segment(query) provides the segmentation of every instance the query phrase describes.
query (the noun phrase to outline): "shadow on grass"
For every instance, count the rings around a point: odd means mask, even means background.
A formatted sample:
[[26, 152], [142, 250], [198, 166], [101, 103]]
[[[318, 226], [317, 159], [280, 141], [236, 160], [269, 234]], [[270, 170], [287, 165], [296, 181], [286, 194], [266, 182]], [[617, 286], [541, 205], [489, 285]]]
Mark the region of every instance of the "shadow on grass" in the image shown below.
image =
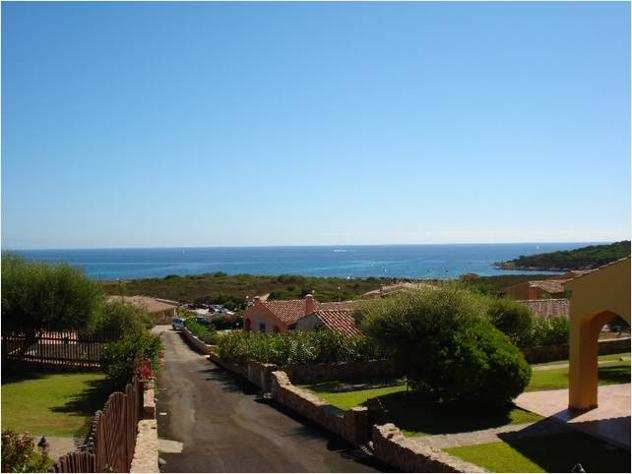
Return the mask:
[[598, 377], [601, 382], [609, 384], [615, 384], [630, 383], [631, 379], [630, 365], [623, 366], [601, 367], [598, 370]]
[[379, 397], [387, 411], [386, 416], [386, 421], [394, 423], [404, 432], [414, 432], [420, 434], [446, 434], [466, 432], [481, 430], [503, 426], [512, 423], [512, 412], [517, 408], [513, 405], [494, 409], [484, 407], [456, 405], [443, 405], [421, 400], [412, 392], [399, 392]]
[[51, 411], [59, 413], [65, 413], [79, 416], [86, 417], [86, 421], [72, 436], [78, 438], [85, 436], [88, 431], [94, 415], [98, 410], [102, 410], [110, 394], [115, 391], [114, 386], [106, 379], [104, 380], [97, 380], [88, 382], [86, 390], [79, 393], [62, 406], [54, 407]]
[[[563, 432], [542, 436], [527, 436], [521, 431], [501, 434], [497, 435], [513, 449], [532, 462], [540, 466], [547, 472], [570, 472], [579, 462], [586, 472], [630, 472], [630, 452], [613, 446], [605, 442], [575, 430], [567, 430]], [[548, 423], [551, 419], [545, 419], [539, 423]]]
[[329, 392], [333, 393], [380, 388], [395, 386], [401, 385], [405, 383], [404, 379], [398, 378], [400, 379], [376, 379], [357, 383], [341, 381], [327, 381], [308, 385], [309, 389], [316, 392]]

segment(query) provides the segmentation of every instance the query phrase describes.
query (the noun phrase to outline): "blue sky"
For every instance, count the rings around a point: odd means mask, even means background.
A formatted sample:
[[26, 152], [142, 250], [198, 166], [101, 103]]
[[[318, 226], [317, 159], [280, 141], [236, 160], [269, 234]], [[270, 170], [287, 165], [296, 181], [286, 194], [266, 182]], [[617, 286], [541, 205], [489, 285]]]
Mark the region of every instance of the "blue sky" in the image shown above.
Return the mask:
[[2, 3], [2, 245], [11, 248], [45, 248], [245, 245], [604, 241], [630, 238], [630, 7], [627, 3], [561, 4], [161, 4], [14, 4]]

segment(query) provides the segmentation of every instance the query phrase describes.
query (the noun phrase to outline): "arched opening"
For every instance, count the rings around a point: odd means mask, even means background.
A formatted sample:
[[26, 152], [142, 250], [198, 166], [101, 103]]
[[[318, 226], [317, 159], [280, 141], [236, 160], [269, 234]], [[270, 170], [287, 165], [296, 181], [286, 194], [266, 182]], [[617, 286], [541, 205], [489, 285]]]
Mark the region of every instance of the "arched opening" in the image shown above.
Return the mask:
[[246, 331], [250, 331], [251, 329], [251, 324], [252, 324], [250, 319], [248, 318], [246, 318], [244, 324], [244, 328]]
[[602, 328], [618, 316], [613, 311], [605, 310], [584, 318], [579, 322], [571, 326], [570, 343], [569, 394], [569, 404], [571, 408], [584, 410], [598, 407], [598, 361], [599, 351], [598, 340]]

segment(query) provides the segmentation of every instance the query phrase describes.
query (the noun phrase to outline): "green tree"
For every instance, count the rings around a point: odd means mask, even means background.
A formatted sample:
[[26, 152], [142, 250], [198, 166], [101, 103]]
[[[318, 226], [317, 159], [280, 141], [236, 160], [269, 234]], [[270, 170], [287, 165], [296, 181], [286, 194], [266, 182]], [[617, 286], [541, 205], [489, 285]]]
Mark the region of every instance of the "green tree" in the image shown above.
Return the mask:
[[515, 345], [522, 346], [526, 343], [532, 330], [534, 323], [534, 317], [530, 309], [523, 304], [505, 298], [499, 299], [495, 298], [490, 301], [487, 312], [490, 322], [499, 330], [508, 336]]
[[90, 280], [78, 269], [66, 264], [48, 264], [37, 262], [28, 262], [21, 258], [11, 255], [2, 255], [2, 330], [18, 330], [29, 334], [39, 329], [60, 330], [85, 328], [103, 301], [102, 287]]
[[498, 406], [508, 403], [526, 388], [530, 377], [530, 368], [522, 354], [509, 340], [488, 321], [485, 314], [486, 305], [483, 299], [467, 291], [447, 286], [441, 288], [406, 292], [396, 296], [369, 302], [360, 310], [360, 320], [364, 331], [384, 348], [407, 377], [411, 386], [421, 398], [443, 402], [468, 402]]

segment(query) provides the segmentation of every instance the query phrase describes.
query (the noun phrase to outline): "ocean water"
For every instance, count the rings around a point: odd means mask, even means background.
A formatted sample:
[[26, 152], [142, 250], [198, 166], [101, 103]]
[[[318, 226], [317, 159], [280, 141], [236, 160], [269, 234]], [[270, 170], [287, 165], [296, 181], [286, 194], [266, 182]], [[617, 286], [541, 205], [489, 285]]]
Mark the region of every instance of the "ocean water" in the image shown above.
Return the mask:
[[163, 248], [49, 250], [12, 251], [29, 259], [50, 262], [66, 262], [80, 268], [91, 278], [108, 280], [159, 277], [176, 274], [181, 276], [221, 271], [231, 274], [245, 273], [263, 275], [293, 274], [316, 276], [358, 277], [371, 276], [422, 278], [452, 278], [467, 273], [490, 275], [521, 273], [496, 269], [492, 263], [508, 260], [519, 256], [582, 247], [591, 243], [531, 243], [523, 244], [401, 245], [371, 246], [330, 246]]

